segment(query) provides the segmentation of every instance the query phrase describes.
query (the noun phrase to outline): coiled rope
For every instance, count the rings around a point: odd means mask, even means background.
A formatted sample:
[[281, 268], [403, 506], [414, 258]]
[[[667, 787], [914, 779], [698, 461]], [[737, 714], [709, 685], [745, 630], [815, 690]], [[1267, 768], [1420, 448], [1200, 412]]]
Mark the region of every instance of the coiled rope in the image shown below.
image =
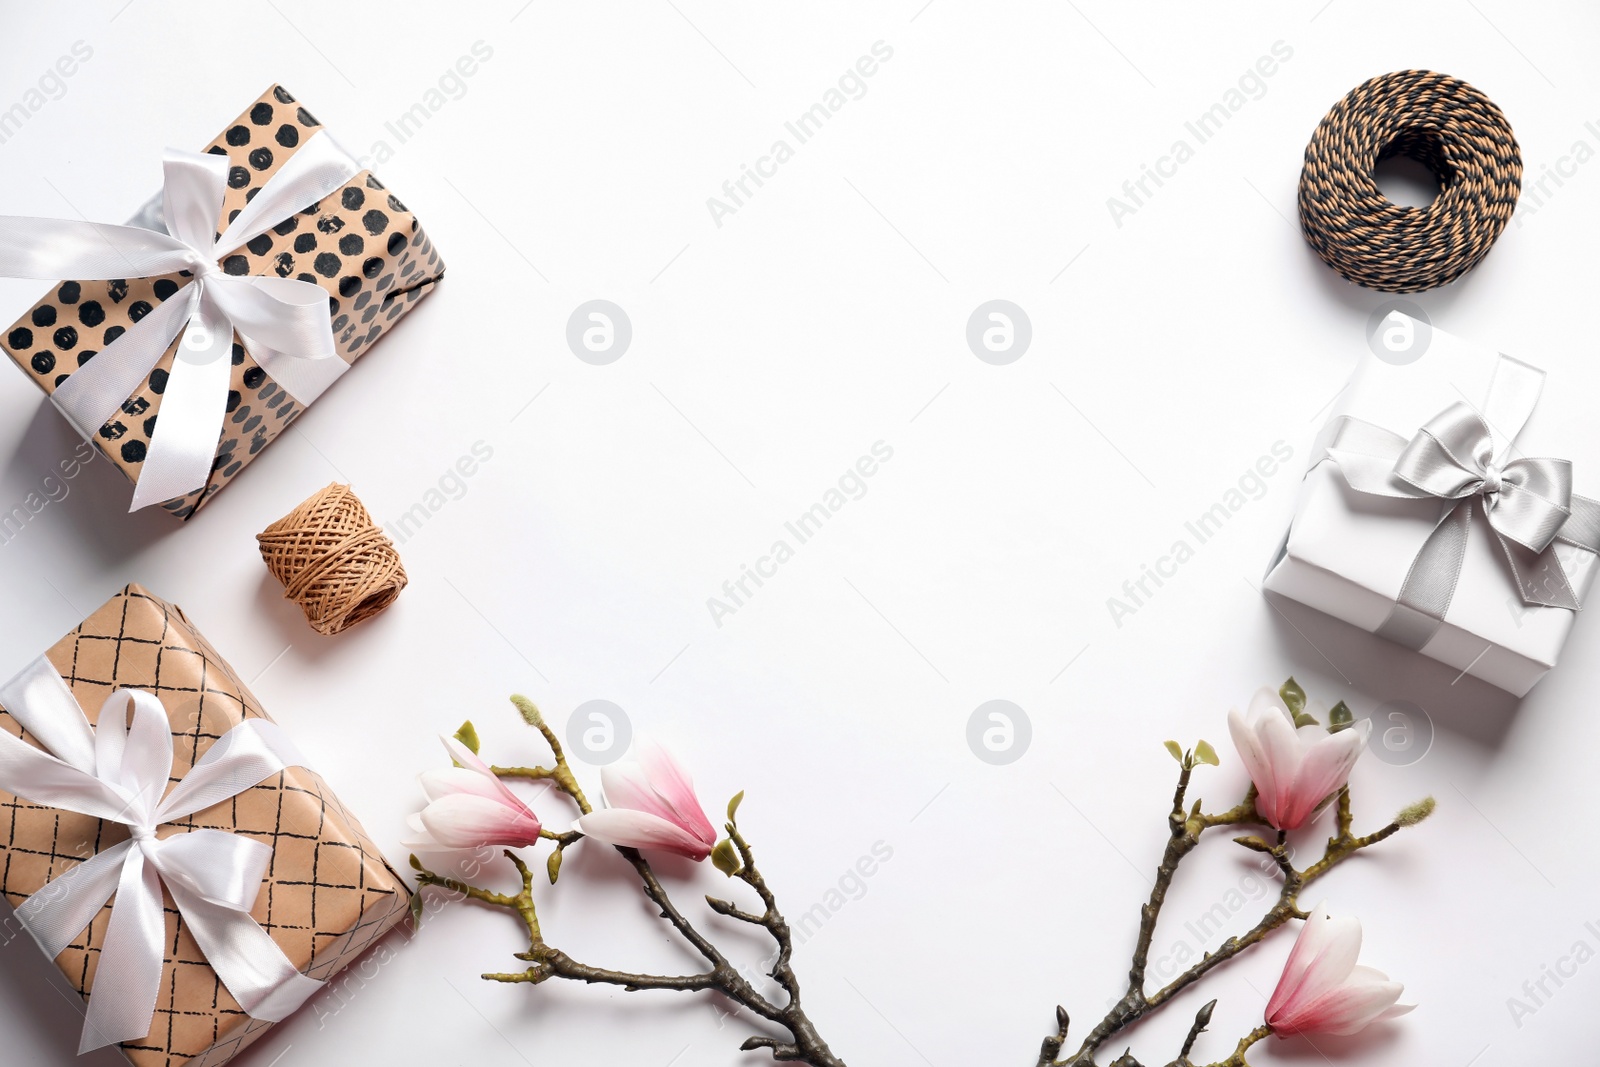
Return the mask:
[[[1520, 189], [1522, 166], [1518, 145], [1506, 117], [1494, 103], [1465, 81], [1430, 71], [1406, 70], [1369, 79], [1338, 102], [1320, 122], [1306, 149], [1298, 196], [1302, 231], [1319, 256], [1348, 281], [1385, 292], [1417, 292], [1448, 284], [1476, 265], [1487, 253], [1511, 217]], [[1396, 205], [1384, 197], [1372, 176], [1376, 163], [1394, 156], [1407, 156], [1428, 168], [1439, 182], [1440, 194], [1426, 207]]]

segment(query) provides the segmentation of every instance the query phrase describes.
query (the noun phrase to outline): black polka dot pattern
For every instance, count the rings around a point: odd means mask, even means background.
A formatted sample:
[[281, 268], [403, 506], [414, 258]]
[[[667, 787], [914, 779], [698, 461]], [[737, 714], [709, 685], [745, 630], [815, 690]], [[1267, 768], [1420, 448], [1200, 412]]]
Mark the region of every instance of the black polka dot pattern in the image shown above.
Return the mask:
[[[220, 266], [230, 274], [297, 278], [319, 285], [329, 293], [331, 322], [340, 356], [352, 363], [436, 284], [445, 268], [427, 235], [407, 209], [372, 175], [363, 171], [342, 188], [229, 253]], [[19, 321], [0, 334], [0, 347], [47, 392], [53, 392], [75, 370], [189, 282], [189, 272], [160, 278], [62, 282]], [[301, 405], [277, 385], [240, 344], [234, 344], [227, 416], [208, 486], [161, 505], [179, 519], [187, 519], [300, 414]], [[227, 157], [230, 168], [221, 229], [316, 129], [319, 123], [282, 87], [273, 87], [236, 120], [207, 150]], [[173, 358], [170, 350], [117, 416], [100, 429], [96, 439], [102, 451], [134, 481], [147, 454]]]

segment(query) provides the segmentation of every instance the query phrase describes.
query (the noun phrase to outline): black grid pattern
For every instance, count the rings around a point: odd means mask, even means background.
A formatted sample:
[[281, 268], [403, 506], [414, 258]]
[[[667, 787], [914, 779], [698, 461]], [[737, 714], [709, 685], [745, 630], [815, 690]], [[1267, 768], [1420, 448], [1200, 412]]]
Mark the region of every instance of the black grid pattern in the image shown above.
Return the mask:
[[[203, 826], [228, 830], [263, 841], [275, 850], [253, 915], [305, 974], [326, 981], [407, 914], [406, 888], [359, 825], [314, 772], [293, 767], [223, 803], [160, 830], [163, 837]], [[248, 718], [268, 718], [245, 685], [176, 607], [130, 585], [54, 646], [47, 655], [93, 720], [106, 696], [117, 687], [141, 688], [158, 696], [172, 720], [174, 740], [174, 783], [229, 729]], [[244, 1015], [203, 958], [169, 898], [166, 902], [167, 954], [155, 1024], [146, 1039], [121, 1046], [135, 1067], [219, 1067], [271, 1026]], [[25, 802], [0, 791], [0, 892], [15, 906], [47, 882], [128, 834], [122, 826]], [[89, 995], [111, 906], [56, 961], [76, 990]], [[27, 738], [17, 721], [0, 709], [0, 729]]]

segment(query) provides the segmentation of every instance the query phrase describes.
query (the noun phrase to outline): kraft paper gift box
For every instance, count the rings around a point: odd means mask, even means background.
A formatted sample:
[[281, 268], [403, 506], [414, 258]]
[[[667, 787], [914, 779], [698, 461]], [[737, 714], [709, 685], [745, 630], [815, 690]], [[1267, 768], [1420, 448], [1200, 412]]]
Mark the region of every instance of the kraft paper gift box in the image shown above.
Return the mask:
[[[1577, 418], [1555, 375], [1547, 381], [1539, 369], [1396, 314], [1388, 322], [1411, 335], [1423, 354], [1410, 363], [1364, 355], [1312, 450], [1312, 465], [1299, 489], [1292, 524], [1266, 575], [1264, 588], [1397, 642], [1521, 697], [1554, 665], [1581, 611], [1526, 600], [1519, 579], [1551, 591], [1567, 589], [1581, 603], [1594, 580], [1596, 505], [1576, 493], [1600, 491], [1600, 447], [1593, 418]], [[1471, 425], [1475, 411], [1492, 441], [1494, 476], [1517, 481], [1517, 464], [1555, 456], [1571, 462], [1572, 514], [1537, 565], [1527, 549], [1501, 539], [1486, 517], [1484, 496], [1475, 496], [1458, 573], [1441, 622], [1415, 609], [1415, 597], [1403, 594], [1414, 567], [1426, 572], [1439, 557], [1419, 562], [1419, 552], [1438, 526], [1450, 526], [1454, 502], [1434, 497], [1404, 499], [1355, 489], [1330, 453], [1371, 432], [1411, 441], [1425, 425], [1431, 427], [1449, 408]], [[1468, 449], [1452, 441], [1464, 461]]]
[[[351, 365], [438, 283], [445, 267], [418, 221], [369, 171], [360, 170], [343, 185], [230, 253], [220, 266], [228, 274], [301, 279], [326, 289], [337, 357]], [[62, 281], [0, 336], [0, 347], [48, 395], [133, 324], [179, 292], [192, 276], [184, 273], [103, 281]], [[225, 420], [208, 483], [161, 503], [167, 512], [187, 520], [302, 413], [294, 392], [259, 366], [235, 335]], [[272, 86], [204, 150], [227, 158], [229, 169], [218, 233], [320, 128], [318, 121], [281, 86]], [[181, 339], [175, 339], [155, 367], [104, 425], [79, 428], [130, 481], [138, 481], [162, 407], [163, 394]], [[147, 209], [134, 220], [144, 224], [152, 213]]]
[[[294, 765], [231, 798], [159, 829], [161, 839], [209, 826], [270, 845], [272, 853], [252, 914], [297, 971], [314, 979], [328, 980], [408, 914], [408, 890], [363, 830], [316, 772]], [[253, 695], [178, 608], [131, 584], [48, 650], [45, 657], [92, 720], [114, 688], [137, 688], [155, 695], [169, 718], [175, 747], [171, 778], [179, 781], [221, 736], [244, 721], [269, 719]], [[155, 1018], [147, 1037], [118, 1046], [135, 1067], [219, 1067], [274, 1025], [246, 1016], [218, 978], [163, 888], [164, 952]], [[130, 835], [125, 826], [28, 802], [0, 791], [0, 892], [13, 906]], [[109, 920], [118, 900], [115, 896], [55, 961], [69, 984], [91, 1002]], [[0, 728], [42, 747], [7, 711], [0, 711]], [[69, 1062], [72, 1050], [63, 1048], [60, 1062]]]

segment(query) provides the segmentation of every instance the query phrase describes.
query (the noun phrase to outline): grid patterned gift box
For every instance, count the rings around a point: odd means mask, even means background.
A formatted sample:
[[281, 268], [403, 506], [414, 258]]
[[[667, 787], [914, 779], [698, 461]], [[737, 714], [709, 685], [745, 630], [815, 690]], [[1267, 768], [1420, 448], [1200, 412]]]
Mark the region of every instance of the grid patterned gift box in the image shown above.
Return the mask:
[[[161, 828], [160, 838], [204, 827], [217, 828], [260, 840], [274, 851], [252, 914], [302, 974], [327, 981], [408, 914], [408, 890], [352, 815], [314, 771], [293, 766], [219, 805]], [[245, 719], [269, 718], [241, 680], [176, 607], [131, 584], [48, 650], [47, 656], [92, 720], [114, 688], [138, 688], [156, 695], [170, 717], [174, 743], [173, 782], [178, 781], [220, 736]], [[273, 1024], [245, 1016], [202, 956], [171, 900], [165, 897], [166, 953], [154, 1024], [146, 1038], [119, 1046], [135, 1067], [219, 1067], [260, 1036]], [[82, 861], [128, 837], [126, 827], [24, 801], [0, 791], [0, 893], [14, 906]], [[92, 996], [97, 961], [114, 900], [56, 961], [69, 983], [86, 997]], [[0, 729], [30, 739], [10, 715], [0, 709]]]
[[[299, 279], [319, 285], [329, 293], [331, 321], [338, 357], [352, 364], [439, 282], [445, 265], [412, 212], [365, 169], [346, 184], [229, 255], [221, 264], [226, 273]], [[0, 348], [48, 395], [153, 308], [178, 293], [187, 278], [177, 274], [146, 278], [61, 282], [0, 335]], [[188, 519], [301, 414], [301, 406], [252, 359], [235, 335], [226, 419], [208, 485], [160, 505], [179, 519]], [[203, 150], [228, 157], [230, 175], [218, 229], [219, 233], [321, 125], [283, 86], [273, 85]], [[180, 340], [175, 340], [150, 374], [115, 415], [93, 434], [93, 443], [131, 481], [138, 480]]]

